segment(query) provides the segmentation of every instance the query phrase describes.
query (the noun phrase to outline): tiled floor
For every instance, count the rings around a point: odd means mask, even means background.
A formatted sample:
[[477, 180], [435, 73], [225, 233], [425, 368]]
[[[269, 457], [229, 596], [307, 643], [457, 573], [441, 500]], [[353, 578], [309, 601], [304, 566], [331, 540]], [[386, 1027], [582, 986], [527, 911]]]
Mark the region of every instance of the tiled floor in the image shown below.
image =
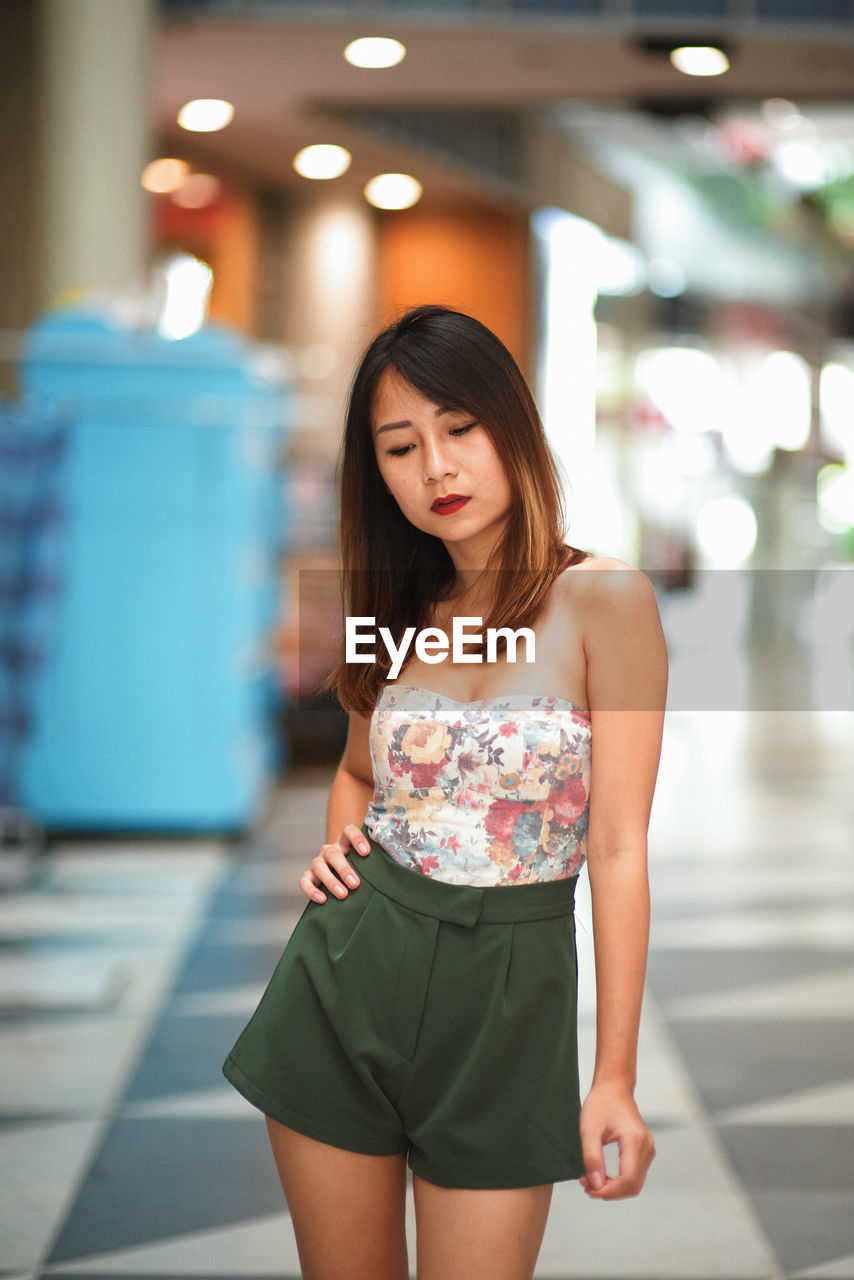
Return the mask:
[[[658, 1155], [641, 1198], [612, 1205], [589, 1203], [574, 1183], [557, 1186], [537, 1275], [555, 1280], [854, 1280], [854, 716], [842, 712], [711, 713], [670, 715], [651, 830], [654, 925], [641, 1048], [639, 1102], [656, 1135]], [[259, 1116], [221, 1079], [220, 1062], [253, 1007], [302, 906], [296, 875], [318, 842], [329, 774], [292, 776], [254, 839], [237, 850], [211, 842], [70, 843], [55, 849], [31, 889], [0, 895], [0, 1237], [0, 1275], [16, 1280], [66, 1275], [82, 1280], [164, 1280], [298, 1276], [296, 1251]], [[581, 1044], [588, 1073], [592, 1048], [592, 969], [588, 895], [580, 894]]]

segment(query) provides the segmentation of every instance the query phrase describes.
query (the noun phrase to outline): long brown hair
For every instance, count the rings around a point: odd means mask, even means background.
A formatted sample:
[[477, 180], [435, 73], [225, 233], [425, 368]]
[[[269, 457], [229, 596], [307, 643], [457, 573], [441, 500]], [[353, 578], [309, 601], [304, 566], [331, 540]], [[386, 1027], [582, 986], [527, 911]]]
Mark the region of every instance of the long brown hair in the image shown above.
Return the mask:
[[[407, 626], [426, 627], [431, 607], [447, 595], [455, 579], [454, 563], [441, 540], [417, 529], [407, 520], [384, 485], [376, 459], [371, 418], [375, 390], [382, 373], [392, 368], [429, 401], [471, 413], [487, 430], [504, 467], [512, 492], [511, 514], [496, 553], [502, 591], [497, 593], [483, 628], [532, 626], [558, 573], [591, 554], [565, 544], [565, 518], [559, 476], [531, 391], [508, 349], [487, 327], [472, 317], [451, 308], [425, 305], [411, 309], [381, 332], [368, 346], [354, 376], [338, 463], [340, 482], [340, 544], [343, 615], [373, 617], [399, 642]], [[334, 689], [344, 709], [369, 716], [392, 662], [379, 643], [375, 664], [346, 663], [343, 640], [339, 660], [320, 690]]]

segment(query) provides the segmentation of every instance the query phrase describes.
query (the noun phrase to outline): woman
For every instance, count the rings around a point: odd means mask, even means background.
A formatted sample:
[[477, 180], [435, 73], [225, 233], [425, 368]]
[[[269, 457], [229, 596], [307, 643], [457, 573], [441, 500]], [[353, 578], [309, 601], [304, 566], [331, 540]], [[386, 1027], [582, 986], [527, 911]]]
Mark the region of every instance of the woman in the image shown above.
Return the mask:
[[[401, 1280], [408, 1275], [404, 1223], [407, 1160], [413, 1175], [419, 1280], [520, 1280], [533, 1274], [555, 1181], [578, 1177], [588, 1197], [604, 1201], [638, 1194], [655, 1152], [634, 1100], [636, 1052], [648, 934], [647, 831], [661, 745], [668, 662], [654, 592], [645, 574], [621, 562], [565, 546], [557, 471], [527, 384], [501, 341], [475, 319], [445, 308], [423, 306], [408, 312], [370, 344], [353, 383], [342, 453], [341, 534], [345, 613], [384, 629], [404, 660], [391, 680], [392, 656], [378, 641], [373, 660], [340, 661], [329, 682], [350, 714], [347, 743], [329, 795], [326, 842], [299, 882], [309, 901], [261, 1004], [225, 1064], [227, 1078], [264, 1112], [307, 1280]], [[591, 882], [597, 990], [597, 1044], [593, 1082], [582, 1108], [578, 1091], [573, 890], [585, 859]], [[452, 636], [455, 617], [474, 635], [510, 628], [520, 637], [441, 656], [441, 633]], [[619, 1173], [608, 1175], [602, 1151], [619, 1143]], [[523, 649], [524, 627], [535, 636], [534, 657]]]

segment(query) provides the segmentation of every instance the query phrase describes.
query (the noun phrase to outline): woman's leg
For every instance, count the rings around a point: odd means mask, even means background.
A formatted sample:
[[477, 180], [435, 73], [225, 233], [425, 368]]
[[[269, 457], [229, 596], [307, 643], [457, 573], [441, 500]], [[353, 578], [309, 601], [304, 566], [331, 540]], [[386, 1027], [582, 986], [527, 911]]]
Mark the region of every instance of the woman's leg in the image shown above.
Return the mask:
[[303, 1280], [407, 1280], [408, 1270], [404, 1223], [405, 1217], [406, 1171], [404, 1155], [383, 1157], [358, 1154], [321, 1143], [285, 1127], [268, 1117], [267, 1122], [273, 1153], [293, 1223], [301, 1265]]
[[413, 1179], [417, 1229], [417, 1280], [530, 1280], [543, 1238], [553, 1190], [552, 1184], [525, 1188], [501, 1190], [464, 1190], [443, 1188], [427, 1182], [416, 1175]]

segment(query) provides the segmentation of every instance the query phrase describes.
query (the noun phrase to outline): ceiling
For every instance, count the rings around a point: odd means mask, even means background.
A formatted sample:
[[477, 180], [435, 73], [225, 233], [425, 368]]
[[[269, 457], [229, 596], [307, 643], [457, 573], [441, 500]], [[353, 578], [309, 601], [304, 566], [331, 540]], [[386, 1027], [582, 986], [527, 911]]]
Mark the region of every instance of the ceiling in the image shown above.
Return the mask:
[[[726, 75], [712, 79], [687, 78], [672, 68], [665, 55], [643, 50], [636, 26], [597, 22], [449, 19], [443, 22], [396, 17], [366, 30], [356, 17], [307, 21], [269, 14], [230, 17], [187, 14], [160, 18], [156, 44], [153, 110], [162, 145], [196, 163], [278, 186], [306, 187], [290, 163], [298, 149], [313, 142], [339, 142], [354, 153], [350, 171], [337, 181], [342, 190], [359, 191], [370, 176], [385, 168], [415, 168], [432, 199], [476, 191], [480, 179], [472, 167], [450, 161], [439, 146], [420, 149], [393, 137], [395, 123], [430, 119], [433, 112], [522, 120], [558, 111], [579, 141], [590, 149], [618, 133], [625, 144], [663, 155], [664, 162], [704, 168], [743, 164], [744, 158], [698, 145], [698, 128], [686, 127], [686, 118], [742, 131], [759, 126], [758, 105], [767, 98], [786, 98], [800, 105], [812, 133], [830, 129], [835, 140], [854, 142], [854, 29], [772, 31], [754, 26], [727, 34], [733, 64]], [[408, 46], [406, 59], [387, 71], [357, 69], [344, 62], [342, 50], [351, 39], [364, 34], [394, 35]], [[224, 97], [236, 107], [233, 123], [217, 134], [188, 134], [174, 122], [182, 103], [197, 97]], [[381, 116], [383, 131], [365, 125], [372, 113]]]

